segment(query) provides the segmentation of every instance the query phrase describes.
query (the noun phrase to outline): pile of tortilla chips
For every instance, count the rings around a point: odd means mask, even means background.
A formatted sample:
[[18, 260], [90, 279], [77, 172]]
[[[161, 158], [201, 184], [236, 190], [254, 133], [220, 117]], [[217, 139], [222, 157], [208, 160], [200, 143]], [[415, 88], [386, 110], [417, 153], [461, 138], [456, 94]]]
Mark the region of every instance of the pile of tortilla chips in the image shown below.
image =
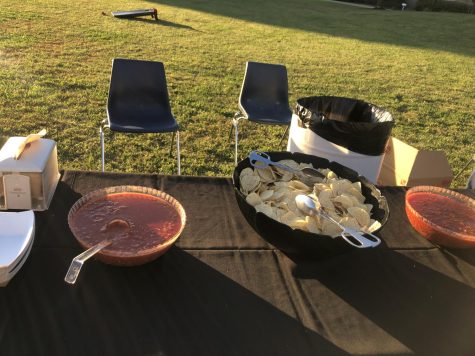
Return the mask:
[[[246, 197], [246, 201], [255, 208], [257, 212], [261, 212], [271, 218], [295, 229], [299, 229], [313, 233], [335, 237], [341, 234], [341, 229], [334, 223], [317, 215], [307, 216], [298, 209], [295, 202], [295, 197], [300, 194], [308, 195], [315, 201], [317, 208], [321, 209], [345, 226], [368, 232], [373, 232], [381, 226], [379, 222], [371, 218], [371, 211], [374, 207], [370, 204], [365, 204], [365, 198], [361, 191], [361, 182], [353, 183], [346, 179], [339, 178], [334, 172], [328, 169], [317, 169], [327, 177], [320, 179], [313, 186], [309, 186], [300, 181], [295, 174], [277, 167], [270, 166], [265, 168], [244, 168], [240, 174], [241, 191]], [[312, 164], [298, 163], [292, 160], [281, 160], [280, 163], [295, 169], [301, 169], [305, 167], [312, 167]]]

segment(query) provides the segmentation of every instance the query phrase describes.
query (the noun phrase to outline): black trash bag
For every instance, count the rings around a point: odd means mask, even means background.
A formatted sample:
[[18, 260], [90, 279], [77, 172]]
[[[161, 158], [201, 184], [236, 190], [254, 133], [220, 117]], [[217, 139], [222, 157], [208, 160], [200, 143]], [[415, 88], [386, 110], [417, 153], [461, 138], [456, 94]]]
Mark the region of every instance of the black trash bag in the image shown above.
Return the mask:
[[340, 97], [328, 96], [319, 96], [298, 99], [295, 109], [295, 114], [300, 118], [302, 126], [307, 128], [326, 140], [360, 154], [375, 156], [383, 155], [388, 140], [389, 140], [394, 122], [392, 115], [385, 110], [360, 100]]

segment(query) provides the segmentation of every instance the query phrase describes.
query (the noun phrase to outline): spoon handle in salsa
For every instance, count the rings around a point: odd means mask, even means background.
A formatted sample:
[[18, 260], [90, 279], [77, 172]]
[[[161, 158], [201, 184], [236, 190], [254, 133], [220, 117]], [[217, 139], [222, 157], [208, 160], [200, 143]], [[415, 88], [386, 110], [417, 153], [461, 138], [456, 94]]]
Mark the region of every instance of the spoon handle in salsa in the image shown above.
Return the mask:
[[85, 251], [73, 259], [65, 277], [65, 282], [73, 285], [76, 281], [82, 267], [83, 263], [101, 250], [111, 244], [114, 240], [104, 240]]

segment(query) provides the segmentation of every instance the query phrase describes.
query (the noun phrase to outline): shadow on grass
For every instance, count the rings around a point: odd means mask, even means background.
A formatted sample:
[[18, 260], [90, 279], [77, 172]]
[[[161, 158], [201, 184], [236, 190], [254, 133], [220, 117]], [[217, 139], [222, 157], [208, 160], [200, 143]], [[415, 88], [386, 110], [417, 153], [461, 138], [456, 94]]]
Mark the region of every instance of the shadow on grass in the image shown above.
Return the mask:
[[258, 2], [249, 0], [153, 0], [154, 3], [166, 5], [178, 8], [184, 8], [246, 21], [325, 34], [340, 37], [372, 42], [426, 49], [442, 50], [467, 55], [475, 55], [473, 44], [475, 40], [475, 17], [468, 14], [440, 13], [407, 11], [379, 11], [320, 1], [310, 0], [295, 0], [290, 3], [284, 0], [263, 0]]
[[129, 18], [127, 19], [121, 19], [124, 20], [135, 21], [140, 22], [157, 25], [161, 26], [170, 27], [181, 29], [186, 29], [194, 31], [198, 31], [197, 30], [190, 26], [180, 24], [165, 20], [159, 19], [158, 20], [141, 18]]

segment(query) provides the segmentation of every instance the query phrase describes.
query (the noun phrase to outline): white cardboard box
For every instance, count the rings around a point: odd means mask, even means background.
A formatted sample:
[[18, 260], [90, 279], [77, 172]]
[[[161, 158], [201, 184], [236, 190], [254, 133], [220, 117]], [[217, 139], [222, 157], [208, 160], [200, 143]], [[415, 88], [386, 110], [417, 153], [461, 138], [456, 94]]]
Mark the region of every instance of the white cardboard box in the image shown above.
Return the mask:
[[18, 159], [13, 158], [20, 144], [24, 141], [25, 137], [10, 137], [6, 142], [0, 151], [0, 210], [14, 209], [25, 210], [46, 210], [49, 206], [60, 177], [58, 169], [56, 141], [46, 139], [40, 139], [29, 144]]

